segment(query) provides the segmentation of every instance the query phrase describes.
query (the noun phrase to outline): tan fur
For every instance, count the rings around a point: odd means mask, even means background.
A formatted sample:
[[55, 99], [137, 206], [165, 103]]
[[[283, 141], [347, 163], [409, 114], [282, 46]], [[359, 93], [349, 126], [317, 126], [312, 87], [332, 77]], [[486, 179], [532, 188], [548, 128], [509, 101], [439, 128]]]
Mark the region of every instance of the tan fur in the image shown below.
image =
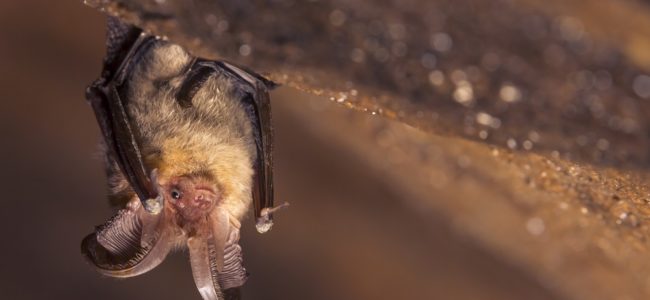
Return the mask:
[[[159, 181], [164, 182], [172, 177], [207, 172], [214, 178], [228, 212], [238, 220], [242, 218], [252, 201], [251, 190], [253, 170], [252, 165], [256, 155], [251, 124], [242, 105], [235, 96], [228, 79], [216, 74], [209, 78], [193, 99], [193, 106], [189, 108], [180, 108], [174, 96], [178, 89], [191, 58], [181, 47], [164, 42], [159, 42], [135, 68], [130, 83], [128, 110], [139, 133], [139, 139], [146, 165], [150, 170], [157, 168], [159, 172]], [[109, 166], [111, 194], [112, 198], [121, 198], [126, 192], [131, 198], [136, 197], [113, 162]]]

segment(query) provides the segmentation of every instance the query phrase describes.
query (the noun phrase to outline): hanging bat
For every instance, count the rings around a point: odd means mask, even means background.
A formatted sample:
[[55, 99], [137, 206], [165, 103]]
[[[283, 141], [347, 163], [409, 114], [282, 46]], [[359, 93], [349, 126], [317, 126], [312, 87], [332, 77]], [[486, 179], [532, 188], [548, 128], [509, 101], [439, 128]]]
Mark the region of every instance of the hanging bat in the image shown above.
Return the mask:
[[247, 274], [242, 264], [241, 248], [238, 244], [241, 220], [253, 201], [258, 232], [266, 232], [271, 228], [273, 207], [272, 160], [272, 130], [268, 91], [275, 84], [257, 74], [226, 62], [195, 58], [179, 46], [145, 33], [114, 18], [109, 18], [107, 52], [101, 77], [88, 88], [86, 96], [94, 111], [103, 135], [103, 148], [108, 179], [110, 202], [123, 206], [113, 218], [85, 238], [82, 243], [82, 252], [101, 274], [114, 277], [133, 277], [147, 272], [162, 262], [170, 250], [186, 245], [196, 286], [204, 299], [239, 299], [239, 286], [244, 284]]

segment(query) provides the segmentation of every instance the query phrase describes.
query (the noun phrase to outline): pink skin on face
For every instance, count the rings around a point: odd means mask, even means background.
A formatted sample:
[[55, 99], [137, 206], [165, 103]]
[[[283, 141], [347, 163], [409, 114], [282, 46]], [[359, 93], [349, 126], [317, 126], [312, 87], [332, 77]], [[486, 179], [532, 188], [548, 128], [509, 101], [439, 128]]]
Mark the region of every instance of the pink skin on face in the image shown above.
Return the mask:
[[197, 222], [200, 218], [209, 214], [219, 199], [219, 197], [215, 190], [214, 184], [202, 178], [186, 176], [173, 177], [164, 187], [165, 193], [165, 197], [182, 218], [178, 220], [182, 223], [181, 225]]

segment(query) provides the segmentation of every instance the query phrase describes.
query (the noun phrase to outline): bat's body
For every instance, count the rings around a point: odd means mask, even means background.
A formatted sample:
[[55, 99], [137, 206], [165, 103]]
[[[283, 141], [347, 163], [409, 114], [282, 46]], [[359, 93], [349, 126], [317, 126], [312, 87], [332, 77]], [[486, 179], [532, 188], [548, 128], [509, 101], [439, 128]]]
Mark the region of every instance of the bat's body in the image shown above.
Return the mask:
[[[215, 74], [206, 79], [193, 98], [191, 107], [182, 107], [178, 102], [176, 96], [185, 78], [186, 72], [193, 60], [181, 47], [159, 40], [136, 66], [131, 77], [128, 92], [130, 103], [126, 106], [135, 127], [139, 129], [139, 138], [141, 153], [148, 170], [158, 169], [158, 182], [163, 185], [179, 175], [201, 177], [205, 184], [218, 191], [221, 204], [230, 215], [239, 220], [250, 206], [252, 199], [251, 193], [253, 170], [253, 163], [256, 158], [256, 151], [251, 122], [230, 79], [221, 74]], [[116, 199], [133, 198], [135, 194], [124, 177], [115, 164], [110, 164], [111, 184], [111, 193]]]
[[111, 20], [115, 27], [109, 27], [109, 49], [102, 76], [89, 90], [88, 97], [94, 109], [104, 136], [104, 147], [111, 202], [123, 207], [115, 217], [83, 240], [82, 251], [102, 274], [117, 277], [129, 277], [145, 273], [161, 263], [171, 249], [186, 246], [190, 254], [190, 261], [196, 285], [204, 299], [220, 299], [237, 293], [247, 276], [242, 264], [241, 249], [238, 245], [240, 222], [253, 201], [260, 232], [269, 229], [272, 198], [271, 128], [267, 88], [272, 84], [259, 76], [224, 62], [208, 61], [193, 57], [179, 46], [144, 34], [137, 29]]

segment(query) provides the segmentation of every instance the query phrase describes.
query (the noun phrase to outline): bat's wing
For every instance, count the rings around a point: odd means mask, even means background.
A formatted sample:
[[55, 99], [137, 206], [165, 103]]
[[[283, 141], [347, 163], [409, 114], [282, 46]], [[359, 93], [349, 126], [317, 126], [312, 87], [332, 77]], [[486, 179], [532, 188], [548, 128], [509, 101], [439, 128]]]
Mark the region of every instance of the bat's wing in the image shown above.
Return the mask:
[[156, 193], [145, 168], [136, 136], [125, 108], [126, 104], [123, 93], [126, 89], [125, 79], [138, 58], [155, 41], [154, 37], [143, 34], [140, 29], [125, 24], [114, 18], [109, 18], [109, 22], [107, 38], [107, 52], [101, 77], [87, 89], [86, 96], [94, 111], [107, 147], [133, 189], [141, 200], [146, 210], [150, 212], [157, 212], [162, 207], [162, 203], [145, 203], [150, 199], [155, 199]]
[[269, 210], [273, 208], [273, 158], [272, 154], [273, 150], [273, 128], [271, 122], [271, 107], [269, 93], [269, 89], [275, 87], [275, 84], [254, 73], [235, 66], [231, 64], [223, 62], [222, 65], [228, 70], [233, 73], [246, 82], [252, 87], [252, 92], [249, 96], [244, 98], [243, 102], [247, 109], [248, 114], [254, 125], [255, 137], [257, 149], [257, 157], [255, 165], [255, 175], [253, 193], [254, 210], [256, 221], [256, 227], [259, 232], [265, 232], [271, 229], [272, 224], [272, 215]]
[[273, 130], [271, 122], [271, 107], [269, 95], [269, 90], [274, 88], [276, 84], [253, 72], [226, 62], [196, 59], [192, 66], [188, 69], [188, 73], [176, 96], [180, 105], [184, 107], [192, 106], [192, 98], [206, 80], [214, 73], [220, 73], [232, 79], [236, 88], [241, 95], [241, 100], [253, 125], [256, 145], [257, 158], [255, 162], [255, 175], [253, 192], [254, 212], [256, 220], [256, 227], [259, 232], [266, 232], [272, 227], [273, 189]]

